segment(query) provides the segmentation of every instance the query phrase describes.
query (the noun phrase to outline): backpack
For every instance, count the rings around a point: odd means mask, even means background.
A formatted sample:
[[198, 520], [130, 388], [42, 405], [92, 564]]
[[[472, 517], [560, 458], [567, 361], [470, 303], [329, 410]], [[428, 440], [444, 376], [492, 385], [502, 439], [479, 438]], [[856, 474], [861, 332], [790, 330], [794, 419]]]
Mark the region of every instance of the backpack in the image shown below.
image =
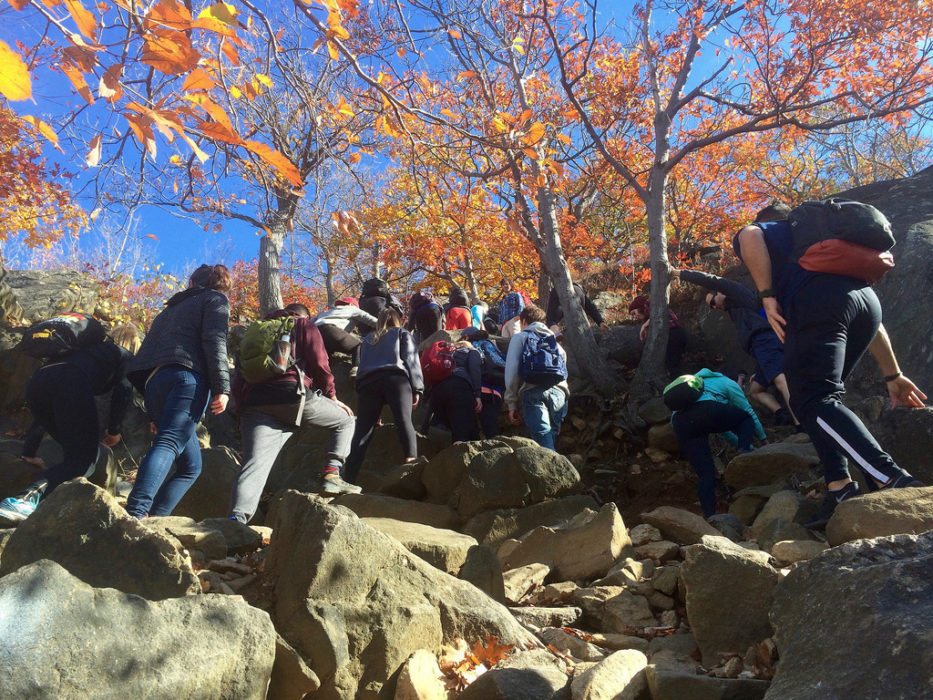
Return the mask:
[[681, 375], [668, 384], [663, 391], [663, 401], [668, 408], [673, 411], [684, 410], [698, 400], [704, 391], [704, 383], [703, 378], [695, 375]]
[[852, 200], [830, 198], [825, 200], [806, 201], [791, 211], [788, 218], [792, 233], [792, 257], [804, 270], [855, 277], [870, 283], [877, 281], [890, 269], [894, 267], [893, 257], [889, 251], [895, 244], [890, 223], [884, 215], [873, 206]]
[[15, 349], [37, 359], [51, 359], [61, 357], [75, 350], [103, 342], [106, 338], [106, 331], [100, 321], [88, 315], [80, 313], [64, 313], [58, 316], [34, 324], [25, 331], [23, 337], [17, 345]]
[[440, 340], [435, 342], [421, 354], [420, 361], [423, 374], [425, 381], [430, 384], [437, 384], [452, 376], [455, 366], [454, 354], [457, 348], [451, 342]]
[[293, 316], [256, 321], [246, 328], [240, 344], [238, 365], [241, 375], [248, 383], [259, 383], [284, 374], [293, 364], [291, 336], [296, 320]]
[[556, 337], [552, 334], [543, 334], [530, 330], [526, 335], [519, 366], [519, 376], [523, 381], [542, 387], [552, 387], [567, 379], [568, 374], [565, 360], [559, 349]]
[[372, 278], [365, 281], [362, 286], [361, 292], [361, 296], [364, 297], [380, 296], [389, 299], [390, 293], [387, 282], [379, 278]]

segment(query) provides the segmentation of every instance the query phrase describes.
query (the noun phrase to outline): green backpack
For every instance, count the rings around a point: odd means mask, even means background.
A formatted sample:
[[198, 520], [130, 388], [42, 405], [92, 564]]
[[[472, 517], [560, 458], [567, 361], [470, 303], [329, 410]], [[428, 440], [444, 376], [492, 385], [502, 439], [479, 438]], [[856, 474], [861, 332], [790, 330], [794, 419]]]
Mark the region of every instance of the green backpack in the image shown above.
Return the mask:
[[260, 383], [284, 374], [294, 363], [291, 350], [292, 342], [291, 334], [297, 318], [290, 316], [281, 318], [256, 321], [247, 328], [240, 343], [239, 358], [239, 370], [243, 378], [250, 383]]

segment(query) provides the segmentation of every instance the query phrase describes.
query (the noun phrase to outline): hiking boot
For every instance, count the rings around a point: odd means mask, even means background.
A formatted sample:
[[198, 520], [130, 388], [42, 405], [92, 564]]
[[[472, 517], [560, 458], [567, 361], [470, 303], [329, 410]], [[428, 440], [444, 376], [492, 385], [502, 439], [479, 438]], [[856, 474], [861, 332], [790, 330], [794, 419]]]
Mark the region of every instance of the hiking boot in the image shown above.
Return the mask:
[[321, 475], [318, 489], [319, 493], [327, 495], [356, 494], [361, 493], [362, 488], [344, 481], [340, 475], [336, 473], [329, 473]]
[[804, 527], [813, 530], [820, 530], [825, 528], [832, 515], [839, 503], [860, 495], [860, 490], [857, 482], [851, 482], [839, 490], [833, 491], [827, 490], [820, 508], [813, 520], [804, 524]]
[[22, 522], [34, 512], [42, 495], [42, 491], [33, 491], [21, 497], [9, 497], [0, 501], [0, 517], [11, 522]]
[[881, 487], [882, 490], [904, 488], [924, 487], [925, 484], [909, 474], [905, 473], [896, 477], [886, 484]]
[[793, 419], [789, 412], [786, 408], [780, 408], [774, 412], [773, 417], [774, 426], [785, 426], [793, 424]]

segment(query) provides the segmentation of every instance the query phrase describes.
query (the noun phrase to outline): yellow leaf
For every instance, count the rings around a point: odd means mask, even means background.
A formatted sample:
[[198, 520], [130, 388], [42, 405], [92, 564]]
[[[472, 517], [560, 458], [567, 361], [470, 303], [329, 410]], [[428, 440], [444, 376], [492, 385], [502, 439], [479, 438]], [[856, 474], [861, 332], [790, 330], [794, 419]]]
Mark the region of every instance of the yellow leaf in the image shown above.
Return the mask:
[[244, 146], [249, 150], [257, 155], [261, 159], [275, 168], [282, 177], [297, 187], [301, 187], [304, 183], [301, 175], [294, 163], [279, 151], [261, 142], [249, 140], [244, 142]]
[[102, 148], [102, 134], [98, 134], [91, 140], [89, 152], [86, 157], [86, 164], [90, 167], [95, 167], [99, 164]]
[[238, 99], [242, 98], [242, 93], [240, 89], [235, 86], [230, 86], [229, 90], [232, 97]]
[[0, 39], [0, 93], [12, 101], [25, 100], [31, 98], [31, 82], [27, 67], [19, 55], [15, 52], [4, 42]]
[[492, 119], [492, 125], [498, 132], [503, 133], [508, 131], [509, 127], [502, 118], [501, 116], [497, 116]]
[[338, 60], [340, 55], [339, 50], [335, 42], [331, 41], [327, 41], [327, 48], [329, 56], [333, 60]]
[[336, 108], [337, 112], [342, 115], [351, 118], [355, 116], [355, 113], [342, 96], [340, 96]]
[[24, 121], [30, 124], [43, 136], [55, 146], [60, 152], [62, 150], [59, 145], [58, 137], [56, 133], [48, 124], [34, 116], [30, 115], [21, 117]]
[[520, 37], [515, 37], [512, 42], [512, 50], [519, 54], [524, 55], [525, 51], [523, 44], [524, 44], [524, 39]]
[[69, 63], [61, 63], [59, 67], [72, 84], [78, 93], [90, 104], [94, 104], [94, 98], [81, 70]]
[[560, 142], [569, 145], [572, 143], [572, 138], [565, 134], [559, 133], [556, 137]]
[[226, 24], [234, 24], [236, 21], [236, 16], [239, 12], [233, 5], [223, 2], [216, 2], [203, 10], [197, 15], [197, 19], [205, 19], [217, 21]]
[[90, 40], [94, 40], [96, 35], [96, 21], [93, 15], [81, 4], [80, 0], [64, 0], [65, 7], [74, 20], [80, 33]]
[[179, 165], [183, 162], [180, 156], [176, 154], [174, 154], [169, 158], [169, 162], [174, 165]]
[[359, 162], [361, 160], [361, 156], [359, 152], [355, 152], [351, 154], [350, 155], [348, 159], [351, 164], [355, 164]]
[[268, 88], [272, 87], [273, 83], [270, 77], [264, 74], [258, 73], [255, 75], [255, 79], [261, 84]]
[[533, 160], [538, 160], [538, 153], [532, 148], [526, 148], [522, 149], [523, 153], [527, 156]]
[[530, 146], [539, 142], [544, 135], [546, 130], [544, 125], [540, 122], [534, 122], [528, 129], [522, 138], [522, 142], [526, 145]]
[[455, 120], [460, 116], [453, 112], [448, 108], [444, 108], [440, 110], [441, 114]]

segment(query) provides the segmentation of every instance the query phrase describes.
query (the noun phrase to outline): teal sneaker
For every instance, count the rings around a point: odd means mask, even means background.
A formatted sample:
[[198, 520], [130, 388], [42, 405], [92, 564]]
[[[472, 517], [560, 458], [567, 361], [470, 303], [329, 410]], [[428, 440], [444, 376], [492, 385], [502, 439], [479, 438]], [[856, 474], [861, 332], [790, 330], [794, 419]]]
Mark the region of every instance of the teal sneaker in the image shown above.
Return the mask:
[[0, 517], [11, 522], [20, 522], [32, 515], [36, 508], [42, 495], [41, 491], [33, 491], [21, 497], [9, 497], [0, 501]]

